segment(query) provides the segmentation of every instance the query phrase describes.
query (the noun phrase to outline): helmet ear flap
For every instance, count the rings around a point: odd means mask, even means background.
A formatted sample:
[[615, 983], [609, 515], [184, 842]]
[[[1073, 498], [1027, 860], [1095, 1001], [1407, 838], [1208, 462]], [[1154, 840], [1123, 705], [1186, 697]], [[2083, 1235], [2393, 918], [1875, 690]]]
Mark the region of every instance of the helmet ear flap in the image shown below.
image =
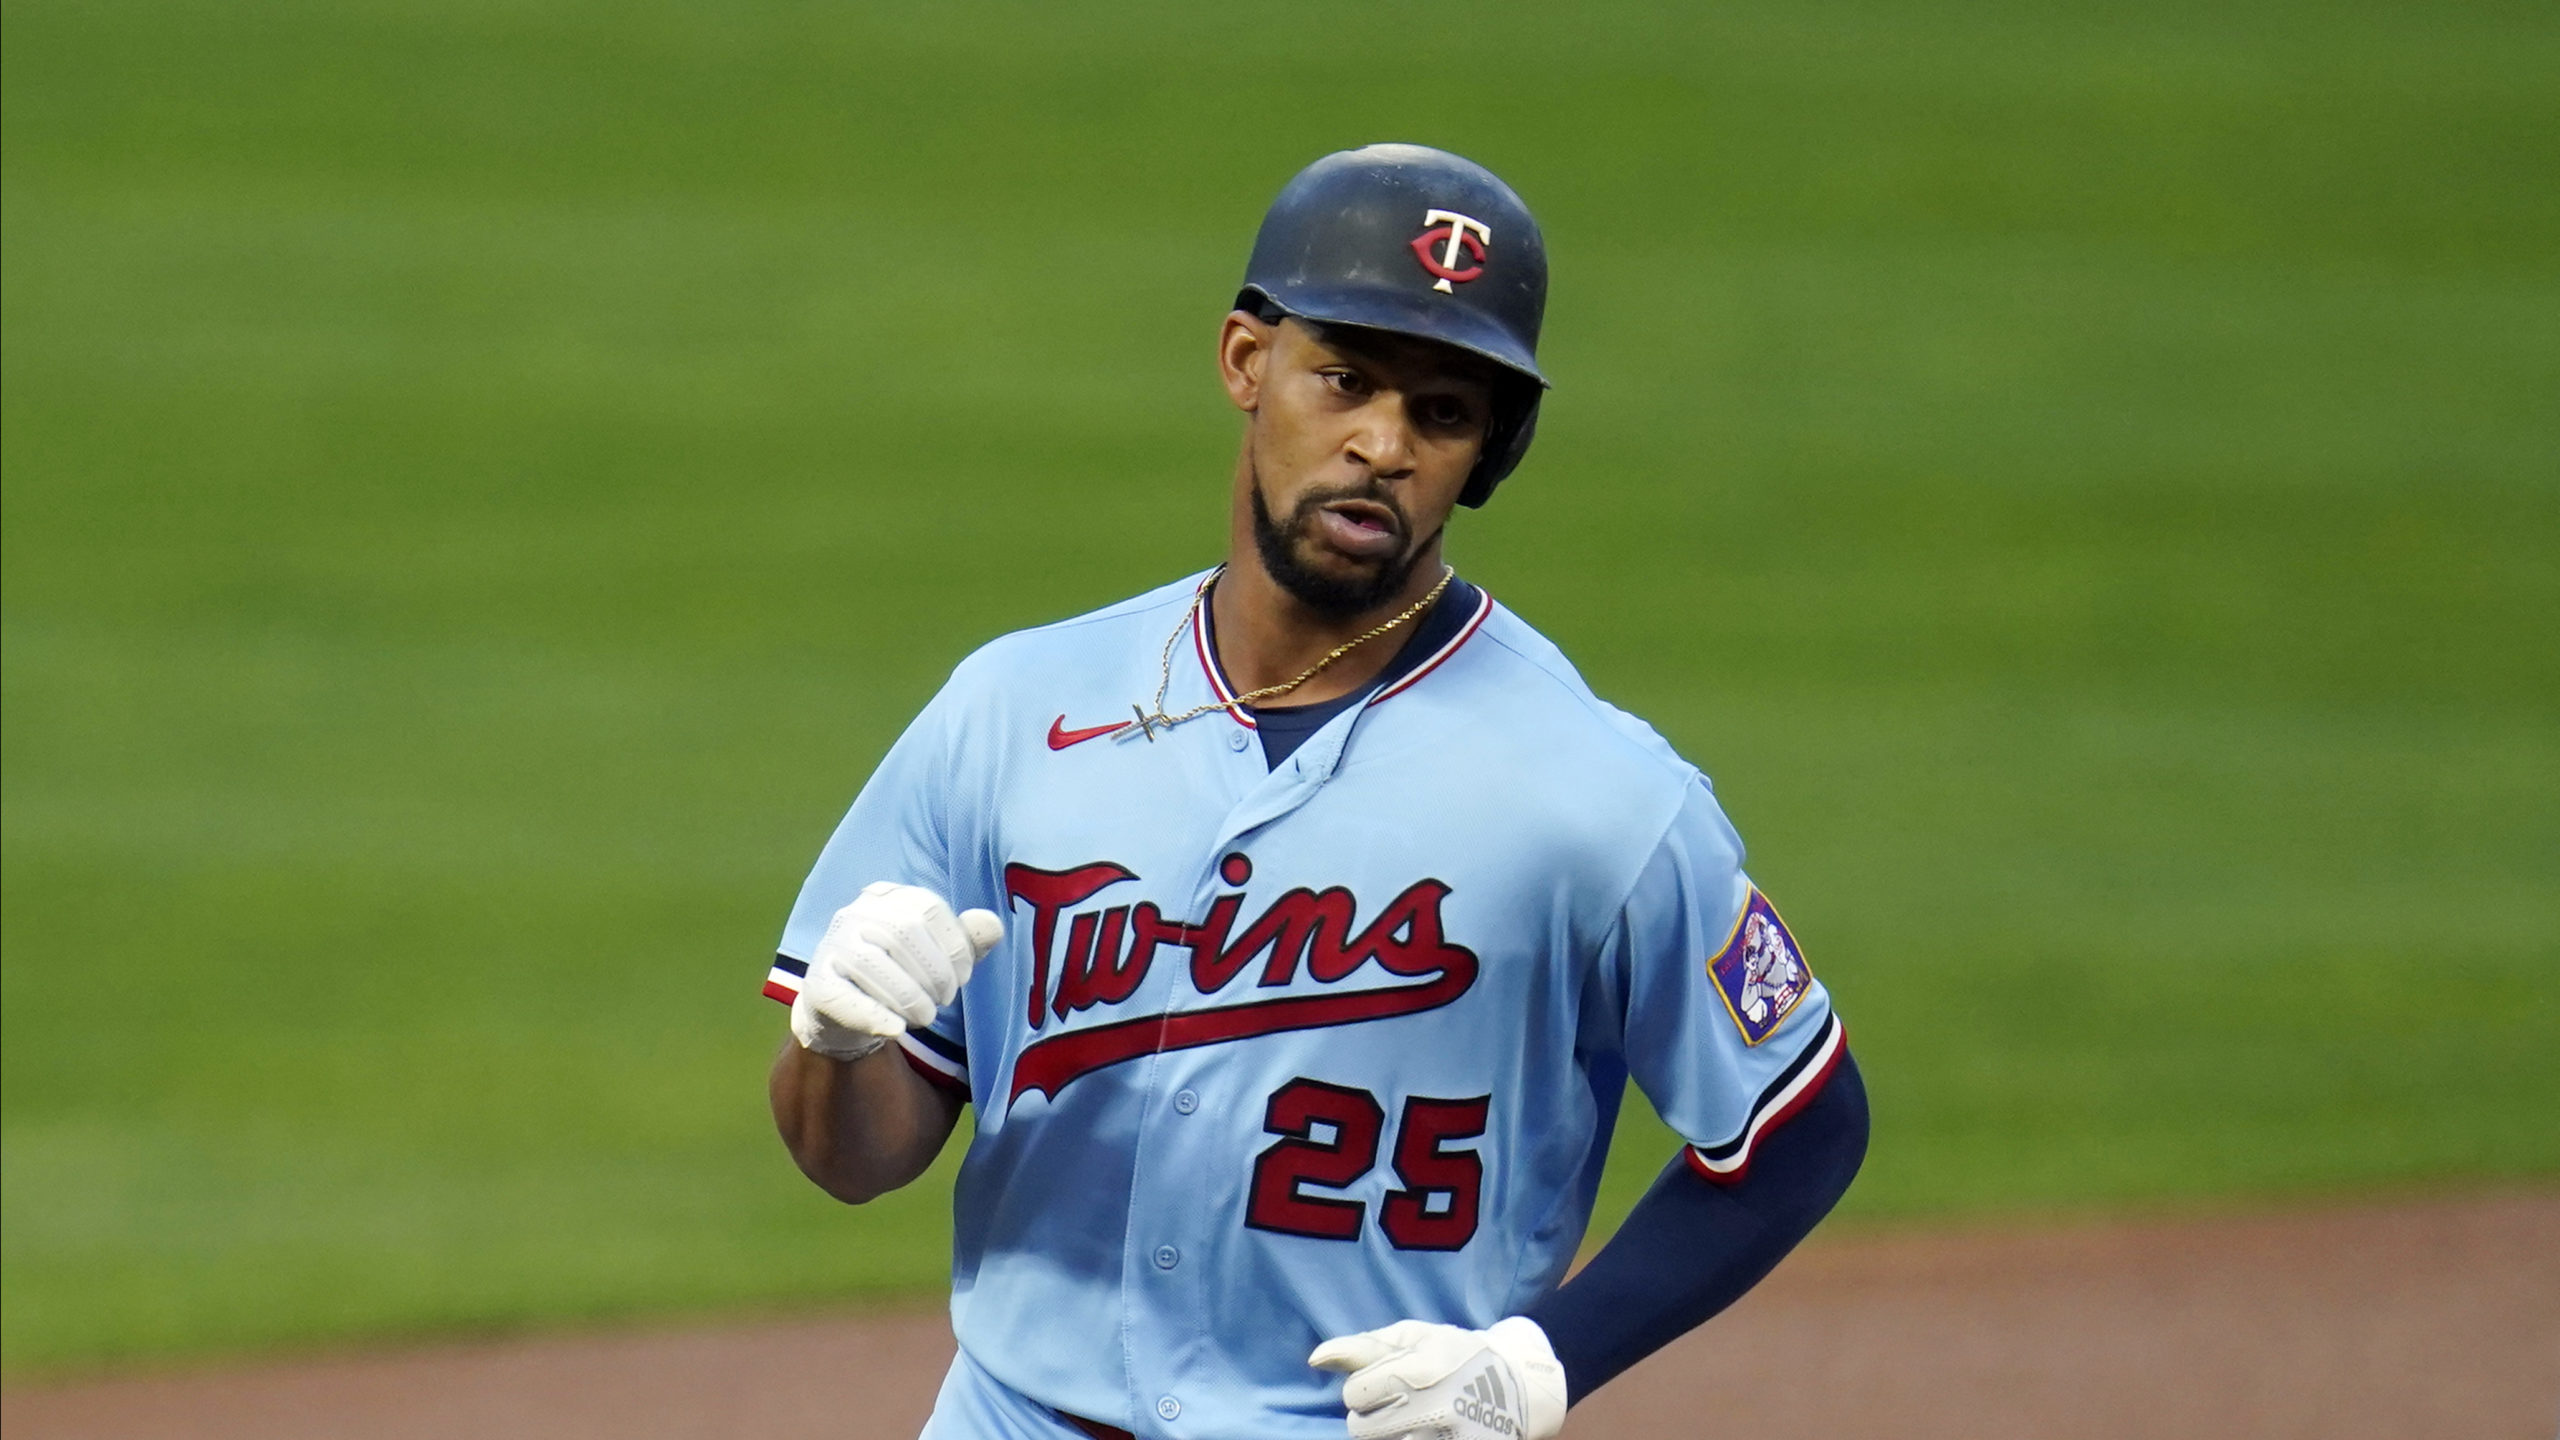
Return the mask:
[[1489, 500], [1495, 488], [1520, 464], [1533, 440], [1544, 390], [1534, 384], [1522, 387], [1525, 394], [1517, 393], [1498, 402], [1478, 461], [1457, 501], [1468, 508], [1480, 508]]

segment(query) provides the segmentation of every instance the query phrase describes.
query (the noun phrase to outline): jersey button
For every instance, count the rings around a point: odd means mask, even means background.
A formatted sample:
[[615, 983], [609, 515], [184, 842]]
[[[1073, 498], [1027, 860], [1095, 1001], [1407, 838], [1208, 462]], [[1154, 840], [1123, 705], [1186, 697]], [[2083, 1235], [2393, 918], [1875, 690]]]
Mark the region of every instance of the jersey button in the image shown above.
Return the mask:
[[1180, 1252], [1175, 1246], [1165, 1245], [1157, 1248], [1154, 1253], [1154, 1261], [1158, 1268], [1165, 1270], [1172, 1270], [1179, 1264]]
[[1160, 1398], [1156, 1403], [1155, 1409], [1160, 1418], [1170, 1421], [1178, 1418], [1181, 1412], [1181, 1405], [1177, 1398], [1167, 1395]]
[[1198, 1107], [1198, 1097], [1194, 1091], [1187, 1088], [1179, 1091], [1173, 1097], [1173, 1107], [1179, 1114], [1188, 1115], [1194, 1113]]
[[1249, 735], [1241, 728], [1234, 728], [1229, 731], [1228, 745], [1230, 749], [1240, 752], [1247, 748], [1249, 741]]

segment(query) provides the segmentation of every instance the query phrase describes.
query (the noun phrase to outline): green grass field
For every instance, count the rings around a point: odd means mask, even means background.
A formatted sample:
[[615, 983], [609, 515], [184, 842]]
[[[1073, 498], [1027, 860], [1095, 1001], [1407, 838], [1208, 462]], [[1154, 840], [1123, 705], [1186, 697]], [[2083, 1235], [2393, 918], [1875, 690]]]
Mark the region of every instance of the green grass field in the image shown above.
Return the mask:
[[[1546, 355], [1559, 383], [1530, 465], [1453, 543], [1458, 561], [1708, 769], [1852, 1026], [1878, 1116], [1854, 1222], [2238, 1202], [2560, 1175], [2560, 102], [2560, 14], [2547, 5], [1774, 3], [1709, 7], [952, 7], [906, 20], [835, 5], [11, 0], [5, 12], [5, 370], [5, 1362], [12, 1377], [176, 1354], [935, 1290], [943, 1273], [947, 1178], [851, 1213], [800, 1182], [768, 1132], [760, 1081], [781, 1014], [753, 993], [802, 869], [877, 755], [961, 653], [988, 636], [1109, 601], [1213, 557], [1235, 424], [1212, 380], [1209, 344], [1263, 203], [1314, 154], [1382, 137], [1449, 144], [1501, 169], [1541, 211], [1558, 271]], [[1623, 1207], [1670, 1149], [1650, 1120], [1624, 1133], [1610, 1203]]]

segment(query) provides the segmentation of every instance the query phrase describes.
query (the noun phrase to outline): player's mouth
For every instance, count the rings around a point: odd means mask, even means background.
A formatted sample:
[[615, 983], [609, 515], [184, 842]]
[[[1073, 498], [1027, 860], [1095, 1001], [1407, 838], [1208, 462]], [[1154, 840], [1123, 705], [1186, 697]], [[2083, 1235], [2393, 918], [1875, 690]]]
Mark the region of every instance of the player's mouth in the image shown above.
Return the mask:
[[1404, 528], [1394, 509], [1373, 500], [1343, 499], [1325, 503], [1314, 516], [1315, 530], [1326, 545], [1347, 556], [1367, 560], [1387, 559], [1400, 552]]

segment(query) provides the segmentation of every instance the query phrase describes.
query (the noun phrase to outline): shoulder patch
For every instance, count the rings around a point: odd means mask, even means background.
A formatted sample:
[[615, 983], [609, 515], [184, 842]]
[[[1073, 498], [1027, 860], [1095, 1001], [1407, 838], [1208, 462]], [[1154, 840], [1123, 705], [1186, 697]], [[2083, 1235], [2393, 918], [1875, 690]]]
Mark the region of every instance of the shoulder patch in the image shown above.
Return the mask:
[[1764, 895], [1754, 886], [1749, 892], [1745, 908], [1724, 948], [1708, 964], [1722, 998], [1748, 1045], [1756, 1046], [1767, 1038], [1808, 992], [1811, 976], [1794, 939]]

